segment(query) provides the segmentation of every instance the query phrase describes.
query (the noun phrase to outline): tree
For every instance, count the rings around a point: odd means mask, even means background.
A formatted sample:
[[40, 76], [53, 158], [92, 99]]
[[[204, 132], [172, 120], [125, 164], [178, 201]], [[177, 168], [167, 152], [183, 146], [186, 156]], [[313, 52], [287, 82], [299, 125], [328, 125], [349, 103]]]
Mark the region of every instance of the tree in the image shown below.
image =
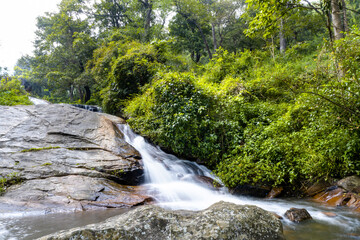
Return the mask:
[[[192, 60], [197, 63], [200, 61], [200, 57], [207, 54], [203, 51], [206, 47], [201, 34], [198, 28], [193, 21], [189, 21], [180, 14], [176, 14], [172, 20], [169, 25], [170, 35], [175, 38], [174, 45], [175, 43], [175, 48], [181, 51], [188, 51], [190, 54]], [[203, 29], [203, 33], [209, 34], [211, 30], [208, 26], [208, 28]]]
[[[284, 24], [286, 24], [286, 19], [292, 16], [296, 12], [295, 9], [306, 9], [312, 11], [314, 11], [322, 16], [329, 32], [330, 40], [343, 38], [343, 33], [347, 22], [345, 1], [341, 0], [320, 0], [319, 2], [315, 2], [306, 0], [303, 2], [299, 0], [281, 0], [277, 1], [273, 0], [247, 0], [248, 6], [249, 7], [257, 10], [256, 16], [251, 21], [249, 29], [245, 30], [248, 36], [254, 36], [260, 32], [265, 38], [278, 32], [279, 32], [280, 52], [284, 52], [286, 43], [284, 33]], [[331, 25], [332, 23], [334, 34], [332, 33]]]
[[182, 1], [178, 0], [174, 0], [174, 5], [175, 5], [177, 14], [181, 15], [187, 22], [189, 26], [195, 34], [199, 34], [203, 42], [203, 45], [210, 59], [217, 49], [222, 46], [222, 45], [227, 33], [227, 26], [236, 22], [236, 15], [243, 5], [243, 1], [231, 0], [220, 1], [220, 0], [188, 0]]
[[35, 56], [37, 59], [34, 69], [40, 69], [46, 78], [54, 96], [61, 97], [68, 96], [71, 101], [78, 100], [85, 102], [90, 99], [90, 91], [91, 81], [85, 73], [85, 67], [86, 63], [92, 56], [92, 52], [96, 47], [96, 43], [94, 39], [91, 35], [91, 30], [88, 21], [84, 17], [83, 13], [85, 8], [84, 1], [80, 0], [64, 0], [59, 4], [59, 13], [48, 13], [44, 16], [38, 18], [35, 46]]
[[102, 0], [101, 2], [93, 4], [94, 11], [95, 12], [91, 13], [98, 25], [101, 32], [105, 29], [119, 28], [125, 26], [133, 21], [129, 14], [130, 2], [128, 1], [106, 0]]

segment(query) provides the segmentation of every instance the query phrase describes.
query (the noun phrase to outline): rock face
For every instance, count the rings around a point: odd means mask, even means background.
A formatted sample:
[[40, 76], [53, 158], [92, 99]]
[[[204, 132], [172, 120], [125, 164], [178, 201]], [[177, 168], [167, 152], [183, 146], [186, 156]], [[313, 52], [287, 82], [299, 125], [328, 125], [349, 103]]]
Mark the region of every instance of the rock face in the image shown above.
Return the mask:
[[304, 209], [292, 208], [285, 212], [285, 217], [289, 219], [290, 221], [299, 223], [300, 222], [311, 219], [313, 218], [311, 216], [306, 209]]
[[242, 240], [266, 240], [285, 239], [282, 232], [282, 225], [280, 221], [270, 213], [254, 206], [242, 205], [243, 206], [223, 202], [219, 202], [204, 210], [199, 212], [183, 211], [173, 211], [165, 210], [157, 206], [143, 206], [122, 215], [111, 218], [102, 223], [64, 231], [40, 238], [40, 240], [81, 240], [124, 239], [128, 240], [132, 239], [163, 240], [217, 239]]
[[143, 172], [141, 158], [138, 152], [124, 141], [122, 134], [115, 125], [125, 121], [110, 115], [91, 112], [68, 105], [54, 105], [19, 106], [13, 107], [0, 106], [0, 178], [8, 179], [2, 188], [7, 190], [0, 198], [0, 211], [2, 206], [15, 206], [21, 210], [44, 210], [52, 212], [80, 210], [97, 206], [108, 207], [120, 207], [137, 205], [146, 202], [149, 198], [141, 194], [141, 188], [123, 185], [138, 185], [142, 180]]

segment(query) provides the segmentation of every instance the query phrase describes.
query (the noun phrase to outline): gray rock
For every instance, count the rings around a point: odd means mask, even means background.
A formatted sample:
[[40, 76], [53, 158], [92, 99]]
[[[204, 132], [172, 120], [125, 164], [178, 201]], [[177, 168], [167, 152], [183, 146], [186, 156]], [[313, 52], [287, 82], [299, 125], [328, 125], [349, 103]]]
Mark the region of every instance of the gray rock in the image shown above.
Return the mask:
[[144, 206], [118, 216], [109, 219], [104, 222], [83, 227], [63, 231], [40, 238], [39, 240], [81, 240], [123, 239], [130, 240], [134, 239], [161, 240], [223, 239], [235, 240], [237, 239], [246, 240], [266, 240], [285, 239], [282, 232], [282, 225], [280, 221], [270, 213], [255, 206], [243, 205], [236, 205], [231, 203], [219, 202], [204, 210], [199, 212], [185, 211], [173, 211], [165, 210], [157, 206]]
[[343, 179], [339, 181], [338, 180], [337, 186], [338, 186], [350, 192], [359, 193], [360, 193], [360, 176], [358, 176], [354, 175]]
[[[5, 184], [6, 192], [0, 198], [0, 202], [19, 207], [26, 210], [39, 209], [51, 209], [51, 211], [80, 210], [95, 206], [108, 207], [116, 207], [137, 205], [150, 199], [137, 191], [144, 192], [139, 188], [130, 188], [119, 184], [136, 185], [142, 182], [143, 174], [141, 156], [133, 147], [126, 143], [116, 124], [125, 123], [122, 119], [111, 115], [91, 112], [68, 105], [53, 105], [16, 106], [14, 107], [0, 106], [0, 177], [8, 179], [9, 184]], [[122, 193], [122, 197], [116, 196]]]

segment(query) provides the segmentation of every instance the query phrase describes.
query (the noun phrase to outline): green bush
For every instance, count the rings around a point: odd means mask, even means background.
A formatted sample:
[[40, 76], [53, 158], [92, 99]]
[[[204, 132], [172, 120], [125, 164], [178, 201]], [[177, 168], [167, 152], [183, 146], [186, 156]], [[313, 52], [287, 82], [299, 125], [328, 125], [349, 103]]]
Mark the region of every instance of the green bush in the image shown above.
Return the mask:
[[[217, 162], [230, 147], [240, 142], [242, 134], [242, 127], [238, 120], [234, 121], [233, 117], [241, 117], [228, 111], [230, 110], [237, 111], [227, 106], [241, 104], [241, 100], [229, 102], [226, 97], [218, 96], [202, 88], [196, 83], [196, 79], [192, 74], [186, 73], [168, 73], [161, 76], [141, 95], [138, 96], [129, 102], [125, 110], [129, 118], [128, 122], [137, 131], [148, 136], [161, 146], [168, 148], [180, 155], [206, 161], [209, 166]], [[219, 99], [223, 97], [223, 101]]]
[[29, 99], [27, 94], [23, 88], [20, 81], [18, 79], [14, 78], [15, 79], [7, 78], [3, 78], [0, 83], [0, 105], [6, 105], [10, 106], [17, 105], [30, 105], [32, 104]]
[[95, 51], [93, 60], [88, 64], [88, 68], [97, 83], [104, 110], [109, 113], [115, 114], [119, 114], [124, 105], [124, 101], [131, 97], [134, 94], [138, 93], [141, 87], [150, 82], [158, 70], [172, 66], [180, 69], [185, 66], [181, 59], [172, 55], [167, 46], [167, 42], [162, 41], [145, 44], [134, 41], [119, 40], [117, 41], [111, 41], [105, 44], [100, 48]]

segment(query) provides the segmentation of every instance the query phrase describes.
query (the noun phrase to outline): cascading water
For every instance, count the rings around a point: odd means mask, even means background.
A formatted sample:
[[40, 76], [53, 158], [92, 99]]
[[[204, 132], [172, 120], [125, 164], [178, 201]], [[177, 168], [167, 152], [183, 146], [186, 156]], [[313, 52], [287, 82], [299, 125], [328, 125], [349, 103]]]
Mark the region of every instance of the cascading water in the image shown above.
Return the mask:
[[[174, 156], [164, 152], [159, 148], [147, 143], [144, 138], [136, 134], [126, 125], [121, 124], [117, 126], [122, 131], [127, 142], [140, 152], [144, 165], [146, 184], [149, 190], [149, 194], [154, 196], [160, 206], [172, 209], [197, 210], [205, 209], [215, 202], [224, 201], [240, 204], [244, 204], [255, 205], [269, 211], [274, 212], [281, 216], [291, 207], [302, 208], [306, 208], [313, 218], [311, 225], [307, 225], [305, 230], [309, 235], [302, 233], [303, 237], [299, 237], [297, 232], [304, 225], [296, 225], [287, 220], [283, 220], [285, 225], [289, 232], [295, 232], [295, 236], [288, 236], [292, 239], [360, 239], [360, 221], [359, 216], [345, 209], [337, 209], [318, 205], [309, 201], [289, 200], [261, 200], [252, 198], [232, 196], [227, 192], [226, 188], [216, 189], [201, 181], [201, 177], [210, 178], [217, 182], [221, 182], [208, 169], [195, 163], [185, 160], [181, 160]], [[332, 218], [323, 213], [329, 211], [336, 211], [337, 216]], [[347, 235], [349, 233], [354, 235]]]
[[240, 199], [233, 197], [227, 193], [226, 188], [216, 189], [211, 189], [210, 184], [205, 182], [204, 179], [220, 182], [208, 169], [193, 162], [179, 159], [172, 155], [166, 153], [154, 146], [146, 142], [144, 138], [132, 132], [128, 125], [119, 125], [120, 130], [124, 133], [125, 139], [132, 146], [139, 151], [142, 157], [144, 166], [145, 174], [146, 184], [150, 190], [155, 196], [161, 206], [174, 209], [201, 210], [221, 200], [238, 203], [242, 203]]

